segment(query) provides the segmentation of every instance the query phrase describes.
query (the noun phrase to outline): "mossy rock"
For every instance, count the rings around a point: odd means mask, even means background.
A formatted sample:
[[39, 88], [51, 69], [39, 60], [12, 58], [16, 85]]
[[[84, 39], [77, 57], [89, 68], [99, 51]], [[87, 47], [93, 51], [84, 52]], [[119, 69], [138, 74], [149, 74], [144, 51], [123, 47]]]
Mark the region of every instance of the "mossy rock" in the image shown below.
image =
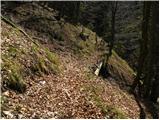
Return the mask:
[[81, 41], [76, 41], [75, 46], [73, 46], [74, 48], [73, 49], [75, 54], [77, 54], [83, 57], [90, 55], [94, 52], [95, 48], [95, 46], [91, 41], [87, 40], [86, 41], [80, 40]]

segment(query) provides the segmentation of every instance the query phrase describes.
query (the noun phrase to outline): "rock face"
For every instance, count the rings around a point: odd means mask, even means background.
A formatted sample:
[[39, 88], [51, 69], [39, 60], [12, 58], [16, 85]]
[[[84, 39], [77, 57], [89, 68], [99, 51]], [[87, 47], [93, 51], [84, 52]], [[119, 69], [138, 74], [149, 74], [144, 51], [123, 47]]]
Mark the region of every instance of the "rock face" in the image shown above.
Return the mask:
[[141, 38], [141, 23], [143, 18], [142, 14], [143, 2], [119, 2], [118, 5], [118, 7], [116, 19], [116, 39], [116, 44], [115, 48], [117, 53], [123, 58], [134, 68], [138, 67], [137, 66], [137, 62], [136, 62], [138, 57], [139, 49], [139, 41]]

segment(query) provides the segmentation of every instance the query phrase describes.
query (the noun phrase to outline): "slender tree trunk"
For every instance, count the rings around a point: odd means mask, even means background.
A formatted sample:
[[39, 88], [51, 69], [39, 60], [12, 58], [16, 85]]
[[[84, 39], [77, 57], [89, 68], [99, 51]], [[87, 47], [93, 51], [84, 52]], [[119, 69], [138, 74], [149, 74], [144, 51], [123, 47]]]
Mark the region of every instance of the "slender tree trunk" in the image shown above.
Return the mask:
[[115, 38], [115, 15], [116, 14], [112, 13], [112, 17], [111, 26], [112, 26], [111, 30], [112, 28], [111, 33], [111, 38], [112, 40], [110, 42], [109, 55], [110, 57], [112, 55], [112, 51]]
[[148, 51], [147, 45], [148, 43], [148, 27], [149, 23], [150, 9], [150, 2], [144, 2], [143, 11], [143, 16], [142, 31], [142, 40], [140, 40], [140, 54], [138, 62], [138, 66], [139, 66], [137, 70], [137, 74], [135, 79], [132, 85], [132, 90], [134, 91], [138, 84], [140, 86], [141, 75], [142, 75], [143, 70], [145, 61]]
[[76, 6], [75, 10], [76, 8], [75, 15], [75, 22], [78, 22], [79, 21], [80, 13], [80, 6], [81, 2], [79, 1], [76, 2]]
[[108, 56], [109, 58], [112, 54], [112, 50], [114, 45], [115, 37], [115, 17], [117, 9], [117, 2], [113, 2], [112, 7], [112, 14], [111, 27], [111, 40], [109, 44], [109, 54]]
[[159, 96], [159, 79], [157, 74], [155, 81], [153, 81], [151, 92], [150, 96], [150, 100], [154, 102], [155, 103], [156, 103]]
[[[155, 73], [158, 72], [154, 69], [156, 66], [156, 62], [159, 62], [155, 59], [157, 59], [158, 53], [157, 55], [158, 47], [159, 37], [158, 28], [157, 26], [159, 25], [158, 14], [159, 16], [158, 9], [158, 3], [156, 2], [152, 2], [151, 7], [151, 23], [149, 33], [150, 33], [149, 48], [149, 54], [147, 67], [146, 72], [147, 70], [146, 76], [144, 80], [144, 97], [148, 98], [149, 96], [150, 98], [150, 95], [154, 78], [155, 78]], [[158, 81], [156, 80], [155, 79], [154, 84]]]
[[103, 77], [107, 77], [108, 72], [107, 69], [108, 62], [109, 58], [112, 54], [112, 50], [114, 45], [115, 35], [115, 17], [117, 9], [117, 2], [113, 1], [115, 2], [111, 2], [111, 13], [112, 11], [111, 15], [112, 13], [111, 27], [111, 39], [109, 43], [109, 51], [105, 56], [103, 60], [103, 63], [101, 68], [100, 73]]

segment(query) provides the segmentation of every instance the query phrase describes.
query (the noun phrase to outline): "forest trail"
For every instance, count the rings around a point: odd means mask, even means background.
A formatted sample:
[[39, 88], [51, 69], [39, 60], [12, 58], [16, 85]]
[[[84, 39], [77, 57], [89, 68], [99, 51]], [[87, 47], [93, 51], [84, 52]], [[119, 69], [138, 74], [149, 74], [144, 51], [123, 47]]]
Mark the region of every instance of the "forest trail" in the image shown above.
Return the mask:
[[[31, 5], [28, 2], [29, 8], [26, 3], [21, 7], [16, 8], [17, 13], [24, 13], [23, 15], [19, 14], [9, 14], [7, 17], [11, 15], [14, 22], [20, 25], [26, 32], [32, 38], [36, 37], [42, 39], [42, 41], [35, 41], [43, 47], [37, 47], [38, 51], [34, 51], [30, 50], [34, 45], [28, 38], [19, 32], [19, 31], [3, 21], [2, 24], [2, 42], [3, 55], [8, 57], [7, 62], [10, 60], [16, 63], [20, 62], [21, 67], [29, 63], [29, 67], [32, 68], [36, 62], [40, 62], [34, 57], [37, 56], [44, 57], [44, 62], [46, 58], [47, 60], [45, 48], [49, 48], [50, 52], [58, 55], [60, 62], [60, 74], [48, 74], [36, 75], [31, 68], [30, 72], [24, 80], [27, 86], [26, 92], [22, 94], [16, 92], [10, 89], [5, 89], [2, 95], [7, 98], [4, 102], [4, 109], [2, 113], [4, 118], [89, 118], [112, 118], [116, 119], [121, 118], [139, 118], [140, 109], [133, 95], [129, 93], [120, 86], [116, 81], [123, 81], [132, 82], [133, 78], [133, 71], [126, 62], [117, 55], [114, 54], [112, 59], [110, 68], [112, 73], [111, 76], [105, 79], [93, 74], [92, 66], [102, 59], [103, 51], [94, 50], [95, 37], [94, 39], [96, 33], [86, 28], [86, 32], [91, 33], [88, 40], [84, 41], [79, 37], [81, 30], [81, 26], [76, 26], [66, 22], [61, 29], [60, 22], [61, 21], [53, 20], [53, 12], [50, 12], [44, 9], [39, 6]], [[74, 49], [80, 54], [91, 53], [85, 57], [79, 56], [73, 53]], [[24, 53], [20, 55], [18, 51], [23, 51]], [[41, 15], [43, 19], [39, 19], [39, 14]], [[27, 19], [29, 18], [34, 18], [33, 20]], [[23, 67], [26, 71], [27, 67]], [[16, 55], [17, 59], [14, 58]]]
[[8, 100], [10, 101], [8, 106], [10, 106], [11, 110], [14, 114], [13, 118], [115, 118], [116, 115], [118, 119], [119, 118], [139, 118], [139, 108], [133, 96], [124, 91], [120, 89], [118, 85], [114, 83], [113, 78], [109, 78], [105, 80], [100, 77], [95, 76], [91, 71], [89, 66], [95, 65], [99, 58], [99, 53], [97, 52], [87, 58], [82, 59], [74, 55], [66, 50], [65, 52], [59, 52], [59, 56], [61, 61], [61, 67], [65, 70], [61, 74], [56, 76], [54, 75], [45, 75], [41, 77], [33, 78], [26, 80], [28, 85], [29, 85], [26, 93], [22, 94], [17, 94], [12, 91], [8, 91], [10, 97]]

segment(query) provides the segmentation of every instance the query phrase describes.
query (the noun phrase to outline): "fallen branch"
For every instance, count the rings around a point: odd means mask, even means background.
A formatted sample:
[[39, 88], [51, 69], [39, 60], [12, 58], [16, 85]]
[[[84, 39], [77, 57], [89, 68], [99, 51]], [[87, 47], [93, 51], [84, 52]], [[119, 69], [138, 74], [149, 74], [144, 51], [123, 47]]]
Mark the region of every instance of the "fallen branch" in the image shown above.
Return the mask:
[[26, 32], [17, 25], [10, 20], [9, 20], [5, 17], [2, 15], [1, 14], [1, 19], [2, 19], [7, 23], [11, 25], [13, 27], [17, 29], [22, 33], [28, 38], [35, 44], [38, 46], [39, 46]]

